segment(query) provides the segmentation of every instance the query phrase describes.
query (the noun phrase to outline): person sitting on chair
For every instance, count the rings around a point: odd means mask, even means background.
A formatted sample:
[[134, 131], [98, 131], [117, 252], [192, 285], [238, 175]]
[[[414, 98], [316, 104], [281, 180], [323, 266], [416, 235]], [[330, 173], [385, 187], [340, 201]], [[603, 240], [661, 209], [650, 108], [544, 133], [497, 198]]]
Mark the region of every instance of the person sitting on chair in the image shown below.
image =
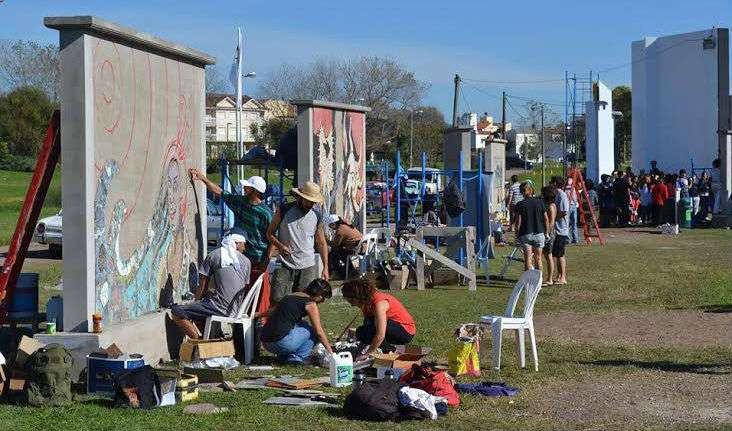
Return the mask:
[[360, 343], [369, 346], [358, 359], [363, 359], [373, 353], [379, 348], [386, 353], [394, 351], [394, 344], [403, 345], [409, 344], [416, 333], [415, 322], [402, 303], [393, 296], [379, 291], [376, 287], [374, 281], [366, 276], [356, 280], [350, 280], [344, 283], [341, 290], [346, 301], [353, 306], [360, 308], [364, 318], [363, 325], [356, 329], [356, 337]]
[[328, 225], [333, 231], [332, 239], [328, 242], [330, 246], [329, 261], [333, 269], [342, 268], [349, 264], [346, 260], [347, 256], [353, 254], [359, 253], [363, 250], [357, 250], [363, 236], [360, 231], [353, 226], [345, 221], [338, 215], [332, 214], [328, 216]]
[[238, 230], [224, 237], [221, 246], [208, 254], [199, 270], [199, 284], [195, 296], [196, 301], [186, 304], [174, 304], [171, 308], [172, 319], [177, 326], [183, 330], [188, 337], [195, 339], [200, 337], [199, 325], [203, 324], [207, 318], [213, 315], [224, 316], [230, 316], [235, 313], [243, 297], [245, 286], [249, 284], [251, 269], [250, 260], [241, 253], [245, 250], [246, 238], [244, 232]]

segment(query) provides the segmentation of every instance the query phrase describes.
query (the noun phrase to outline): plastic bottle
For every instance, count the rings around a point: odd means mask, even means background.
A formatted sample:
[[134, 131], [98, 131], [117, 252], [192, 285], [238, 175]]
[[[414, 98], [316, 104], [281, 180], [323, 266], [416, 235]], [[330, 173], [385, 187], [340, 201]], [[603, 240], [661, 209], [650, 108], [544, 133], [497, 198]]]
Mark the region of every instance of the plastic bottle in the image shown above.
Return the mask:
[[353, 359], [350, 352], [343, 352], [339, 353], [333, 353], [330, 362], [330, 383], [332, 387], [345, 387], [351, 385], [353, 378]]

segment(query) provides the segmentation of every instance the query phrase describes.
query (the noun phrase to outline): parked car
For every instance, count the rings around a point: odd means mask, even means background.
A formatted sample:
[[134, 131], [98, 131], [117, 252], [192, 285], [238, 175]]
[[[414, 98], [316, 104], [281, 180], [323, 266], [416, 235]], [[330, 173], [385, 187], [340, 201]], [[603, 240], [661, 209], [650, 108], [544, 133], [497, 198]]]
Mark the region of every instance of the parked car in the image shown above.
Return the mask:
[[[206, 207], [207, 213], [207, 240], [210, 245], [217, 245], [221, 239], [221, 206], [210, 199], [207, 199]], [[224, 229], [225, 231], [229, 229], [229, 225], [228, 220], [225, 219]]]
[[[440, 170], [435, 168], [425, 168], [425, 193], [430, 194], [436, 194], [442, 190]], [[407, 175], [409, 179], [415, 181], [417, 189], [421, 191], [422, 169], [421, 167], [412, 167], [407, 170]]]
[[50, 254], [55, 257], [61, 257], [62, 253], [62, 211], [60, 211], [55, 215], [43, 218], [37, 224], [34, 233], [34, 241], [48, 246]]
[[506, 169], [518, 169], [533, 170], [533, 162], [527, 161], [517, 156], [506, 156]]

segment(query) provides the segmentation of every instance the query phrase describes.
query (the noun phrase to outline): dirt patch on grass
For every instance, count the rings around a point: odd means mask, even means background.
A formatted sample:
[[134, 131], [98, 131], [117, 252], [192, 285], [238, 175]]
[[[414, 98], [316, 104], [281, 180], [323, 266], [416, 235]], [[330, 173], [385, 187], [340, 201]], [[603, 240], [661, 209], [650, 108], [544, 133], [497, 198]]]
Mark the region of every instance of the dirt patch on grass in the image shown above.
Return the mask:
[[713, 313], [693, 310], [627, 310], [618, 312], [600, 313], [559, 312], [534, 316], [538, 337], [550, 337], [577, 342], [623, 344], [649, 347], [691, 347], [732, 346], [732, 312]]
[[666, 429], [678, 427], [711, 427], [732, 425], [732, 396], [729, 390], [730, 375], [728, 371], [722, 374], [703, 374], [643, 371], [626, 375], [621, 378], [588, 378], [577, 381], [551, 383], [541, 388], [540, 393], [531, 394], [528, 404], [529, 415], [536, 415], [553, 423], [564, 423], [566, 428], [597, 429], [632, 429], [640, 427], [649, 427]]

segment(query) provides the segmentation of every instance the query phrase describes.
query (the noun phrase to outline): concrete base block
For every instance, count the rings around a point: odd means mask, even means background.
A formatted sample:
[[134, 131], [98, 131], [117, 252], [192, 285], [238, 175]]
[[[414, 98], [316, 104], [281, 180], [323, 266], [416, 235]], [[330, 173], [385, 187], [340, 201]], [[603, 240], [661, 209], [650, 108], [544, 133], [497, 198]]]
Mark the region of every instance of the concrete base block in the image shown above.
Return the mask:
[[64, 345], [70, 352], [74, 360], [72, 371], [72, 379], [77, 382], [81, 371], [86, 368], [86, 355], [100, 348], [105, 348], [114, 343], [125, 353], [141, 353], [144, 357], [146, 364], [155, 365], [161, 360], [168, 360], [178, 357], [179, 348], [184, 335], [177, 328], [169, 317], [167, 311], [148, 314], [122, 323], [104, 326], [102, 333], [63, 332], [51, 335], [45, 334], [37, 334], [33, 337], [46, 344], [55, 343]]

